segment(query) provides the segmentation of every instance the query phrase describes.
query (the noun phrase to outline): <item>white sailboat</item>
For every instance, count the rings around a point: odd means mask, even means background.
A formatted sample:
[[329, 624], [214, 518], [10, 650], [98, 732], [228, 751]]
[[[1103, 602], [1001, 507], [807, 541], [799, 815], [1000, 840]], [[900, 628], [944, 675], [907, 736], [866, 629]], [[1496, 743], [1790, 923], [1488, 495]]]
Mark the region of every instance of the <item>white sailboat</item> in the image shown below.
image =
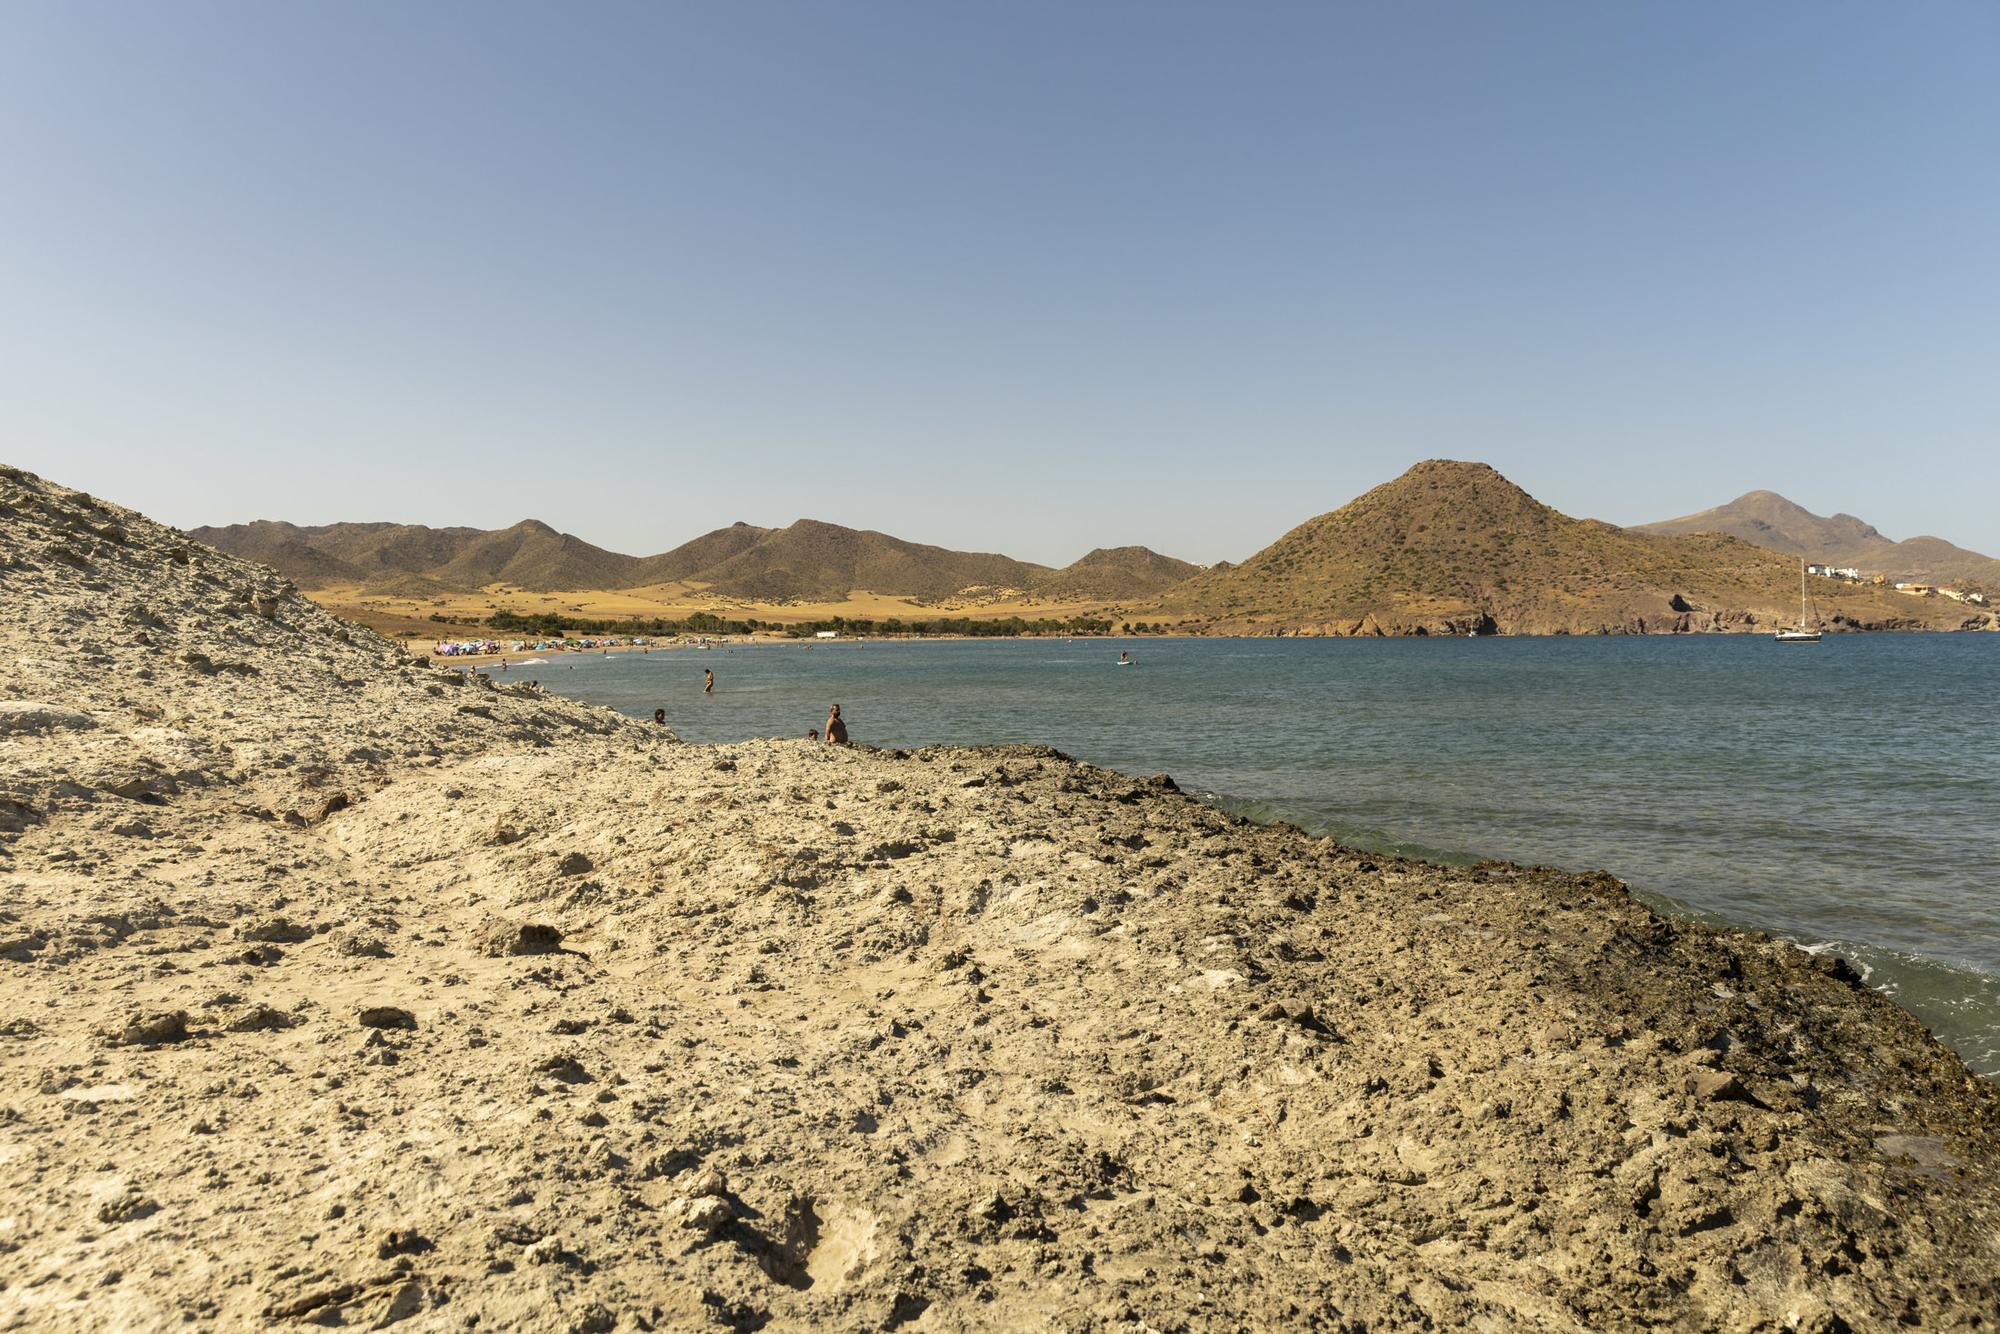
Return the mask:
[[1805, 557], [1801, 556], [1801, 609], [1798, 627], [1789, 629], [1781, 628], [1775, 633], [1775, 641], [1782, 643], [1818, 643], [1822, 637], [1821, 631], [1808, 625], [1806, 580], [1807, 574]]

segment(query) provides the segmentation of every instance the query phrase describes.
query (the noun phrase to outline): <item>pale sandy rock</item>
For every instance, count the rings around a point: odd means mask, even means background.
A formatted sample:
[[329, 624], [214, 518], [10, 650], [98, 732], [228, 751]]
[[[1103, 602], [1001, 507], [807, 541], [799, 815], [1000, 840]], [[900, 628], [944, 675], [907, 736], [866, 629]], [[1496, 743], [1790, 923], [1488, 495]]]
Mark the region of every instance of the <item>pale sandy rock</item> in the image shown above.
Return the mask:
[[154, 1014], [138, 1014], [119, 1022], [115, 1022], [103, 1031], [108, 1045], [144, 1045], [148, 1046], [185, 1041], [190, 1035], [188, 1029], [188, 1014], [184, 1011], [172, 1011]]
[[279, 1031], [290, 1028], [297, 1022], [291, 1015], [267, 1005], [259, 1004], [248, 1009], [231, 1019], [226, 1025], [228, 1032], [241, 1033]]
[[0, 736], [15, 734], [42, 735], [60, 731], [80, 731], [92, 729], [98, 725], [96, 719], [87, 714], [30, 700], [0, 700]]
[[563, 937], [561, 931], [545, 923], [519, 923], [495, 918], [481, 928], [475, 939], [479, 952], [489, 957], [498, 957], [547, 954], [561, 952]]

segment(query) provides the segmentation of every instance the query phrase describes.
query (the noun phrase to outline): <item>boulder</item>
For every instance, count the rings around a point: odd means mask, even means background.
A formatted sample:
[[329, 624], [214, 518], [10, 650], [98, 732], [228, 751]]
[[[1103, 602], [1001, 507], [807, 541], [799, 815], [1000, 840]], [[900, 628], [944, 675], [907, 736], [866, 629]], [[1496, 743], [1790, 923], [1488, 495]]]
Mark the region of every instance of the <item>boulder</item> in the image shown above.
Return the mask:
[[104, 1031], [108, 1045], [121, 1046], [131, 1045], [151, 1046], [184, 1041], [190, 1036], [187, 1026], [188, 1016], [184, 1010], [144, 1015], [134, 1015], [120, 1024], [115, 1024]]
[[314, 933], [311, 927], [296, 923], [285, 917], [273, 917], [258, 921], [239, 929], [239, 936], [247, 941], [270, 943], [298, 943], [310, 939]]
[[540, 955], [561, 952], [563, 933], [555, 927], [540, 923], [516, 923], [496, 918], [482, 928], [475, 939], [480, 953], [489, 957]]

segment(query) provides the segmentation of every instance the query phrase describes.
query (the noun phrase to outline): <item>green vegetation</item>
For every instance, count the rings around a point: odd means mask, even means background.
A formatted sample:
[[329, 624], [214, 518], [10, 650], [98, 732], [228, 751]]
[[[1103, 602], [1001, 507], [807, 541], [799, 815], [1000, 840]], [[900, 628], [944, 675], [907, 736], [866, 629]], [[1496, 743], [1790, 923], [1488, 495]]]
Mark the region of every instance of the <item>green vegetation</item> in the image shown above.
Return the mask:
[[1112, 627], [1109, 620], [1084, 616], [1061, 619], [1029, 619], [1014, 616], [1001, 619], [980, 619], [953, 617], [906, 621], [898, 617], [879, 620], [836, 617], [827, 620], [806, 622], [783, 627], [790, 637], [805, 637], [823, 630], [834, 630], [844, 634], [888, 637], [938, 635], [958, 635], [976, 637], [1010, 637], [1048, 635], [1100, 635], [1109, 633]]
[[682, 619], [642, 618], [615, 619], [568, 616], [556, 613], [520, 613], [500, 611], [487, 618], [486, 625], [492, 629], [539, 639], [559, 639], [569, 635], [612, 636], [746, 635], [767, 626], [756, 619], [733, 620], [699, 612]]
[[848, 635], [880, 637], [955, 635], [978, 637], [1011, 637], [1045, 635], [1103, 635], [1112, 629], [1110, 620], [1079, 616], [1061, 620], [1051, 619], [941, 617], [927, 620], [833, 618], [778, 626], [755, 619], [733, 620], [699, 612], [682, 619], [592, 619], [549, 613], [528, 614], [500, 611], [488, 618], [485, 625], [496, 631], [539, 639], [559, 639], [570, 635], [673, 637], [692, 635], [745, 635], [762, 630], [779, 631], [793, 638], [810, 637], [825, 629]]

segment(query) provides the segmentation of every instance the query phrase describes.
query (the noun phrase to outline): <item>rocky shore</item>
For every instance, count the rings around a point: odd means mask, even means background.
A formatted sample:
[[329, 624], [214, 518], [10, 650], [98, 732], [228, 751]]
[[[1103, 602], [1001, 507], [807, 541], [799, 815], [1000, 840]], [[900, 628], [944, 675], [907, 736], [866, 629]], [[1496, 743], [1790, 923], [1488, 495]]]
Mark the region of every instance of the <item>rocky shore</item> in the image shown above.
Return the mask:
[[1611, 878], [1492, 863], [1461, 871], [1358, 854], [1287, 828], [1244, 824], [1174, 790], [1029, 748], [873, 752], [778, 740], [695, 748], [656, 726], [433, 666], [303, 600], [275, 574], [32, 475], [0, 469], [0, 1328], [98, 1330], [315, 1324], [422, 1329], [989, 1328], [1991, 1328], [2000, 1303], [2000, 1109], [1995, 1090], [1833, 957], [1658, 917]]

